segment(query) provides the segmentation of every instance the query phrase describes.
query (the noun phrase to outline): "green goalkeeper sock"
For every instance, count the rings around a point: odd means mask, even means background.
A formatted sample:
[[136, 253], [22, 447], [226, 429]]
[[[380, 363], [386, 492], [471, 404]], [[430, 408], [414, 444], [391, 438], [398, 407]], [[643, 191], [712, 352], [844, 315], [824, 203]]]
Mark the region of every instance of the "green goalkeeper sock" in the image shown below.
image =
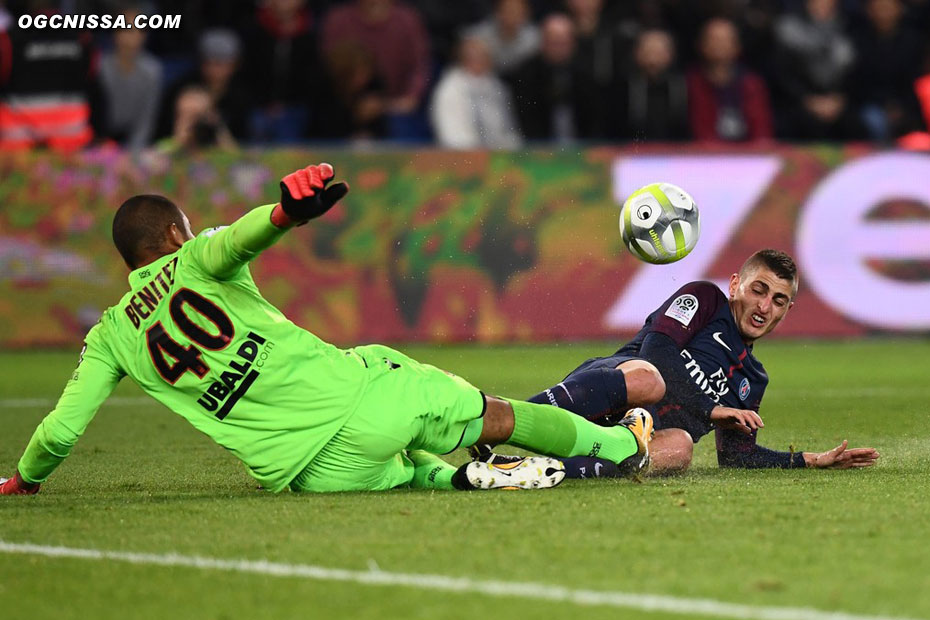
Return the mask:
[[411, 488], [419, 488], [443, 490], [453, 490], [452, 478], [457, 469], [434, 454], [420, 450], [407, 450], [407, 456], [414, 465], [414, 476], [410, 483]]
[[542, 454], [559, 457], [586, 456], [595, 456], [617, 463], [636, 453], [638, 449], [636, 438], [630, 430], [624, 427], [601, 427], [577, 415], [553, 406], [507, 399], [514, 409], [514, 432], [506, 443]]

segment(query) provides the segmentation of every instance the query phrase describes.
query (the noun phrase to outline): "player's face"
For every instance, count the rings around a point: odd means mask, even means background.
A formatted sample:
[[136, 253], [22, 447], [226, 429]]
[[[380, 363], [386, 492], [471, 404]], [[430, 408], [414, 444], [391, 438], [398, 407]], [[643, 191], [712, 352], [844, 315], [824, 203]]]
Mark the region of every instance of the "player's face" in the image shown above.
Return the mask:
[[771, 332], [784, 317], [792, 305], [795, 291], [794, 283], [780, 278], [767, 267], [761, 266], [745, 273], [741, 278], [738, 273], [731, 276], [729, 289], [730, 307], [742, 337], [747, 344]]

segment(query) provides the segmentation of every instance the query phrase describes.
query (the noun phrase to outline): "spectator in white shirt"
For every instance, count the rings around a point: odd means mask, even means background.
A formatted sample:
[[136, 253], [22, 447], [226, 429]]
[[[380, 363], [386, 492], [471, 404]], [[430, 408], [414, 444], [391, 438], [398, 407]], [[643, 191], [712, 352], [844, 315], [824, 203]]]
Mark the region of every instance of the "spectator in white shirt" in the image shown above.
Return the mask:
[[447, 148], [468, 149], [484, 148], [503, 149], [518, 147], [521, 141], [513, 115], [513, 105], [508, 87], [495, 75], [489, 48], [481, 38], [466, 35], [459, 46], [457, 63], [444, 72], [434, 92], [431, 104], [431, 117], [434, 133], [439, 144]]

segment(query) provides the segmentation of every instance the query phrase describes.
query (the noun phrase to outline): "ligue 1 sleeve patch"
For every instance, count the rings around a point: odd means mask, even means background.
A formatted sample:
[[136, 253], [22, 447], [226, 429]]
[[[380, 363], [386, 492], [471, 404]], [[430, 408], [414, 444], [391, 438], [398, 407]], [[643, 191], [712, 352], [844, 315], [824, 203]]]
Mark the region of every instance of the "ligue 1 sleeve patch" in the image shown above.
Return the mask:
[[684, 294], [674, 299], [664, 314], [686, 326], [688, 326], [698, 310], [699, 303], [696, 297], [690, 294]]

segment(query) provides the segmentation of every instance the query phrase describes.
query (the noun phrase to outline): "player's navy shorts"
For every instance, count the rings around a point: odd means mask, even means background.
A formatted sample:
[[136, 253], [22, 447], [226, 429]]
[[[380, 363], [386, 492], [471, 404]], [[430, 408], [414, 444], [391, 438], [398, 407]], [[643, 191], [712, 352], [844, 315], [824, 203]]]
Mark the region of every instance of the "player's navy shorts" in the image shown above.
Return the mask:
[[[625, 388], [619, 389], [611, 382], [602, 377], [595, 385], [587, 384], [589, 390], [593, 390], [588, 397], [589, 401], [587, 407], [600, 409], [598, 413], [588, 412], [585, 417], [596, 424], [603, 426], [615, 426], [625, 414], [627, 401]], [[642, 359], [634, 356], [616, 354], [612, 356], [593, 358], [587, 360], [566, 376], [563, 382], [572, 380], [582, 373], [593, 371], [600, 377], [604, 370], [615, 371], [618, 365], [628, 361]], [[615, 373], [604, 373], [604, 375], [612, 375]]]
[[[713, 428], [710, 424], [697, 419], [692, 415], [682, 412], [679, 407], [672, 406], [664, 400], [647, 408], [653, 416], [654, 426], [657, 431], [667, 428], [679, 428], [688, 432], [695, 443]], [[593, 369], [604, 368], [613, 369], [625, 362], [633, 360], [640, 360], [644, 358], [622, 354], [616, 354], [608, 357], [599, 357], [588, 359], [567, 375], [565, 379], [571, 378], [577, 373]]]
[[615, 369], [618, 365], [628, 361], [638, 360], [642, 360], [643, 358], [628, 355], [616, 354], [608, 357], [597, 357], [588, 359], [565, 377], [565, 379], [569, 379], [575, 374], [589, 370], [601, 368], [606, 368]]

